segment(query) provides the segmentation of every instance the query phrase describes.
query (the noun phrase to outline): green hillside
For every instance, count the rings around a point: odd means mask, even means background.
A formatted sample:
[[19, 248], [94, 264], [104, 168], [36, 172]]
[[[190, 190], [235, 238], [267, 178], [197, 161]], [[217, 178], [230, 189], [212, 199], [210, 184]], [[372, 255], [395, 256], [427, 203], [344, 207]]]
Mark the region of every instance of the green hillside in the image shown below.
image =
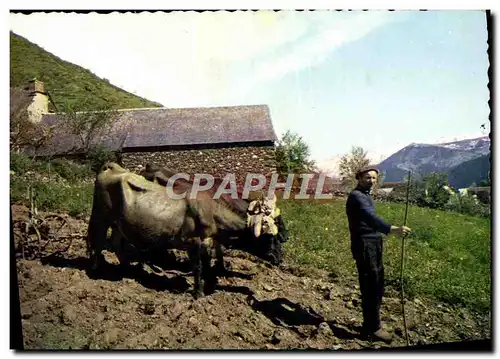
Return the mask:
[[90, 110], [105, 107], [109, 107], [117, 109], [122, 108], [162, 107], [162, 105], [134, 95], [111, 84], [106, 80], [100, 78], [88, 70], [63, 60], [14, 33], [10, 31], [10, 87], [24, 87], [30, 79], [36, 78], [45, 83], [45, 88], [58, 108], [62, 108], [64, 103], [72, 105], [78, 104], [81, 109]]

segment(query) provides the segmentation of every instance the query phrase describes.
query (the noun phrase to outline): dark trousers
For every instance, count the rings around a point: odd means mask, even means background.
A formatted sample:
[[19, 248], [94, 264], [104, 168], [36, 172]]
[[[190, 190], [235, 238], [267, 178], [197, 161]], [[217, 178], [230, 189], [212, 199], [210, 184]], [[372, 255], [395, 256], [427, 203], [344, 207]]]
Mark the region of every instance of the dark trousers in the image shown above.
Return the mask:
[[355, 258], [358, 272], [361, 295], [363, 315], [363, 329], [369, 332], [373, 332], [377, 330], [381, 327], [380, 316], [380, 307], [384, 291], [384, 269], [382, 261], [383, 241], [381, 237], [362, 238], [362, 237], [352, 241], [352, 249], [354, 260]]

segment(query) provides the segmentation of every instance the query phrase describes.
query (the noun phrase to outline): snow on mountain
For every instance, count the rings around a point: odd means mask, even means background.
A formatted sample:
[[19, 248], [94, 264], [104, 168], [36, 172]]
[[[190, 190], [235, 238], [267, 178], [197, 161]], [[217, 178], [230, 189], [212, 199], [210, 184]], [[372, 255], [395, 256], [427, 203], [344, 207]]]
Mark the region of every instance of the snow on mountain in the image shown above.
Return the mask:
[[426, 174], [432, 172], [447, 172], [464, 162], [469, 161], [488, 154], [490, 151], [490, 139], [486, 136], [476, 138], [468, 139], [451, 142], [432, 144], [419, 144], [413, 143], [396, 152], [380, 164], [380, 169], [386, 173], [386, 179], [389, 181], [401, 181], [408, 169], [421, 174]]
[[490, 141], [489, 136], [479, 137], [481, 138], [462, 140], [460, 141], [437, 144], [437, 146], [465, 151], [469, 151], [471, 150], [478, 151], [482, 151], [485, 155], [489, 151]]
[[[462, 163], [479, 157], [488, 154], [490, 150], [490, 139], [487, 135], [475, 138], [463, 139], [432, 144], [416, 143], [412, 143], [396, 152], [388, 156], [376, 151], [367, 151], [372, 164], [378, 164], [381, 170], [385, 172], [389, 181], [400, 181], [407, 173], [408, 169], [417, 172], [427, 173], [434, 171], [447, 171], [456, 166]], [[317, 168], [329, 176], [335, 178], [340, 177], [339, 166], [342, 155], [337, 155], [326, 159], [317, 161]]]

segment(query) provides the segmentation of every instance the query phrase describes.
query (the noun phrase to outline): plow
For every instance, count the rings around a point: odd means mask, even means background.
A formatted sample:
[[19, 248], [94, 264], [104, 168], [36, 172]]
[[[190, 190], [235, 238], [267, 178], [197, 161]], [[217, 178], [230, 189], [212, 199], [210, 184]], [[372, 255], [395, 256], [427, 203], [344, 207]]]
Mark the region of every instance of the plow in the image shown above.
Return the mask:
[[31, 260], [44, 258], [65, 252], [70, 248], [74, 238], [80, 238], [84, 236], [78, 233], [74, 233], [73, 229], [66, 216], [54, 213], [49, 213], [41, 214], [38, 210], [36, 202], [36, 194], [33, 187], [28, 187], [27, 194], [30, 205], [27, 217], [13, 220], [13, 230], [14, 234], [16, 259], [19, 258]]

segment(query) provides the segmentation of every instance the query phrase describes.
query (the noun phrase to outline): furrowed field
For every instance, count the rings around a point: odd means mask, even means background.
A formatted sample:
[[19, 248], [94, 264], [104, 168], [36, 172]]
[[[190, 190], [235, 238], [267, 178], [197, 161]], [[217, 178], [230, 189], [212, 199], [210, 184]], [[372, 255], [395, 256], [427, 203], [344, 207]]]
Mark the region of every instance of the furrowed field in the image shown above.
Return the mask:
[[[414, 206], [409, 207], [407, 225], [415, 232], [405, 240], [404, 287], [406, 296], [426, 296], [450, 303], [462, 304], [480, 311], [491, 309], [491, 288], [490, 219], [469, 216]], [[281, 209], [288, 222], [291, 235], [290, 241], [286, 245], [286, 258], [289, 262], [309, 268], [314, 267], [330, 271], [333, 276], [356, 276], [355, 265], [351, 255], [347, 218], [345, 214], [345, 200], [338, 200], [313, 202], [288, 200], [281, 202]], [[400, 289], [401, 239], [391, 234], [384, 243], [384, 261], [387, 285]], [[401, 225], [404, 218], [405, 205], [394, 203], [376, 203], [376, 214], [396, 225]]]

